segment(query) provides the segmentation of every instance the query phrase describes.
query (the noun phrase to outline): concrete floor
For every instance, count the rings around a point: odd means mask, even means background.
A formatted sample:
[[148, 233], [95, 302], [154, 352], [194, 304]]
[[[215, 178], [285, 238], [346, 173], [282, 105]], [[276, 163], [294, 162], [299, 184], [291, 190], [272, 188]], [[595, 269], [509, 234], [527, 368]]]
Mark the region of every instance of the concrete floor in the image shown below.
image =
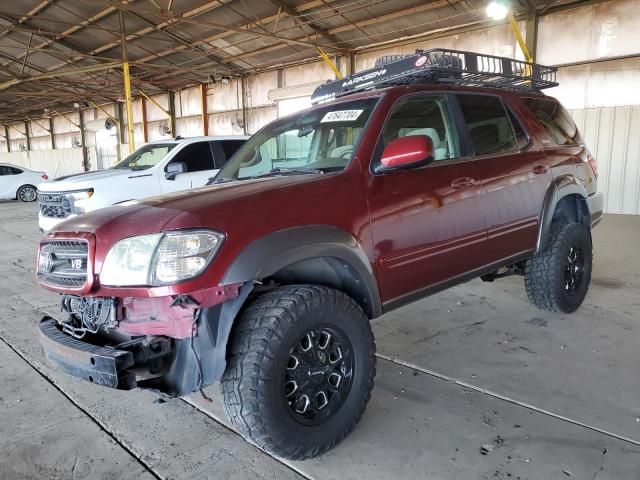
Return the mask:
[[[206, 404], [198, 394], [161, 403], [154, 393], [143, 391], [124, 392], [105, 389], [70, 378], [47, 366], [34, 334], [42, 312], [57, 310], [57, 296], [39, 289], [33, 280], [35, 251], [38, 240], [36, 206], [0, 201], [0, 435], [0, 478], [285, 478], [556, 479], [640, 479], [640, 385], [635, 375], [640, 361], [640, 330], [637, 318], [640, 305], [640, 217], [607, 216], [594, 235], [596, 257], [591, 291], [578, 313], [567, 316], [543, 313], [528, 304], [521, 278], [512, 277], [489, 284], [474, 280], [373, 321], [379, 356], [379, 370], [371, 402], [359, 426], [339, 447], [320, 458], [305, 462], [283, 462], [264, 453], [230, 430], [222, 413], [217, 385], [206, 389], [215, 402]], [[494, 447], [486, 456], [479, 450], [484, 443]]]

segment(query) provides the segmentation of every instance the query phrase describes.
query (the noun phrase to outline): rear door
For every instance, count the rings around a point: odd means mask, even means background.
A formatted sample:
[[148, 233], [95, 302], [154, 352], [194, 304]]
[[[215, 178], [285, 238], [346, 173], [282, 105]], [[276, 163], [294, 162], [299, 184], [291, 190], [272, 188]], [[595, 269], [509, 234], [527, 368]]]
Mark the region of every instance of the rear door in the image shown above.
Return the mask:
[[533, 143], [522, 122], [499, 96], [483, 94], [456, 94], [460, 110], [467, 127], [467, 138], [480, 175], [488, 239], [485, 257], [488, 263], [523, 254], [535, 248], [540, 214], [545, 194], [550, 181], [547, 162], [544, 153], [538, 148], [534, 148]]
[[375, 169], [385, 145], [398, 138], [411, 135], [425, 135], [431, 138], [434, 146], [434, 161], [426, 166], [401, 171], [373, 174], [369, 189], [370, 217], [381, 295], [384, 302], [390, 304], [401, 304], [423, 295], [439, 283], [475, 269], [484, 264], [483, 247], [486, 239], [479, 177], [472, 158], [463, 158], [460, 153], [457, 133], [447, 95], [419, 94], [402, 98], [392, 110], [384, 127], [373, 163]]
[[[211, 146], [209, 141], [200, 141], [188, 144], [179, 150], [170, 161], [169, 163], [180, 162], [184, 163], [186, 167], [186, 172], [177, 174], [173, 180], [169, 180], [165, 177], [161, 178], [162, 193], [179, 191], [204, 186], [218, 171], [215, 166]], [[167, 165], [164, 165], [163, 175], [166, 175]]]

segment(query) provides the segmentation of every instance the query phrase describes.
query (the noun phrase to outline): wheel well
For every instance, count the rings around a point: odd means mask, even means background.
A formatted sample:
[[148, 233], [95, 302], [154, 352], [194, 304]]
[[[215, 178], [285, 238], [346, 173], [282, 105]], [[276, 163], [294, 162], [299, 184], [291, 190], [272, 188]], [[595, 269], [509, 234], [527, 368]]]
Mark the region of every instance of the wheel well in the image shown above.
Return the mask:
[[370, 319], [376, 316], [374, 304], [374, 299], [365, 282], [356, 269], [343, 260], [333, 257], [319, 257], [301, 261], [283, 268], [264, 280], [265, 284], [271, 281], [278, 285], [286, 285], [300, 283], [307, 283], [327, 286], [342, 291], [354, 299], [361, 307], [365, 313]]
[[577, 194], [571, 194], [562, 198], [556, 205], [552, 219], [552, 221], [561, 221], [565, 223], [578, 223], [590, 227], [591, 223], [590, 213], [585, 199], [581, 196]]

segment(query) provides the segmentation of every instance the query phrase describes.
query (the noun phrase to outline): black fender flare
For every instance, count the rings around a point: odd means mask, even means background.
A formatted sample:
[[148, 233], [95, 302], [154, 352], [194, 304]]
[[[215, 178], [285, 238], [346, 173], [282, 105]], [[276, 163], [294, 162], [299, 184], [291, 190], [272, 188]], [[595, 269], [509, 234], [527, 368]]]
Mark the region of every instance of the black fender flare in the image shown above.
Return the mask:
[[377, 281], [371, 262], [359, 242], [349, 233], [337, 227], [326, 225], [308, 225], [281, 230], [271, 233], [252, 242], [238, 255], [228, 268], [222, 279], [222, 285], [262, 280], [279, 272], [289, 273], [295, 281], [315, 280], [319, 283], [336, 288], [341, 288], [360, 304], [369, 318], [374, 318], [382, 314], [382, 308]]
[[572, 195], [577, 195], [586, 200], [589, 195], [582, 183], [575, 177], [571, 175], [564, 175], [554, 179], [549, 186], [545, 195], [544, 201], [539, 224], [539, 228], [536, 246], [536, 253], [544, 251], [547, 246], [552, 221], [556, 207], [563, 198]]

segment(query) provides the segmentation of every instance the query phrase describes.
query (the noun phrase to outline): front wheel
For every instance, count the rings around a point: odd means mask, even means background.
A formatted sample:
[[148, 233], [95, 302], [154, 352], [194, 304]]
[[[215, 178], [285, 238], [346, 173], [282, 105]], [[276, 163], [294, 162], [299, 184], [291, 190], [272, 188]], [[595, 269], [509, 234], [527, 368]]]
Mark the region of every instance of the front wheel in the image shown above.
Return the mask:
[[528, 260], [525, 269], [525, 285], [527, 294], [530, 301], [539, 308], [555, 312], [572, 313], [581, 305], [587, 293], [590, 282], [592, 266], [592, 244], [590, 231], [587, 226], [575, 223], [552, 223], [549, 242], [547, 249]]
[[315, 457], [332, 448], [351, 432], [361, 417], [369, 400], [375, 377], [375, 344], [368, 319], [355, 301], [343, 293], [330, 288], [312, 285], [298, 285], [277, 288], [259, 297], [242, 314], [230, 340], [230, 359], [221, 383], [226, 415], [239, 433], [268, 452], [283, 458], [298, 460]]
[[37, 198], [37, 191], [35, 187], [31, 185], [24, 185], [19, 188], [16, 195], [19, 200], [23, 202], [34, 202]]

